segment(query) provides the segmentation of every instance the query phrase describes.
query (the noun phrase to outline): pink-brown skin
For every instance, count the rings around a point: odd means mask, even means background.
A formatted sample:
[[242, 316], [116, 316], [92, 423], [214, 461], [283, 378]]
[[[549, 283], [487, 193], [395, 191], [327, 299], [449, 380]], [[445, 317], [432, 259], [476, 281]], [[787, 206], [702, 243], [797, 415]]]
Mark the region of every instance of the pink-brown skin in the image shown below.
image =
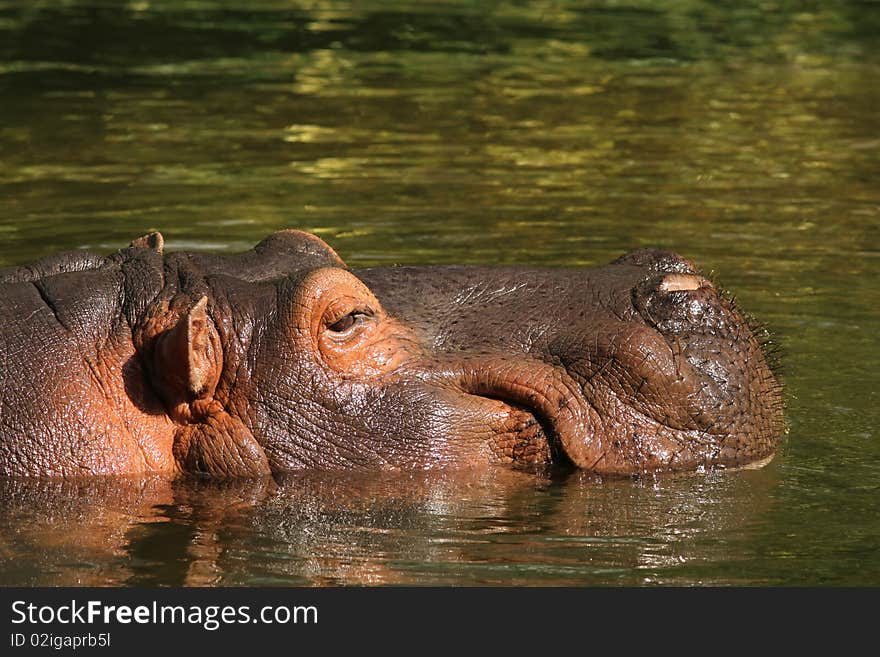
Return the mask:
[[151, 233], [109, 258], [83, 252], [61, 254], [30, 265], [0, 271], [0, 476], [69, 476], [95, 474], [184, 473], [221, 477], [254, 476], [304, 469], [400, 470], [502, 464], [531, 467], [558, 462], [609, 475], [743, 465], [768, 459], [784, 430], [781, 392], [755, 336], [733, 306], [685, 260], [668, 252], [642, 250], [600, 268], [576, 270], [474, 267], [406, 267], [349, 271], [334, 251], [313, 234], [283, 230], [266, 238], [251, 251], [229, 257], [190, 253], [164, 254], [162, 237]]

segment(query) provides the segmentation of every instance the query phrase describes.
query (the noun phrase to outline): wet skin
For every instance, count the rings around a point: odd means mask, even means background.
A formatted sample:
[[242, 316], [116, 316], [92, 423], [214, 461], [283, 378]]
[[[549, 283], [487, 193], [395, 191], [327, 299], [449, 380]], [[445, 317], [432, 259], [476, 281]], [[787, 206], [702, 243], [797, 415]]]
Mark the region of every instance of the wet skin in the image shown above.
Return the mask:
[[28, 266], [0, 270], [0, 378], [4, 382], [0, 408], [0, 475], [62, 476], [118, 473], [193, 473], [218, 477], [255, 476], [307, 469], [400, 470], [504, 464], [529, 467], [558, 463], [612, 475], [750, 464], [773, 455], [783, 430], [781, 392], [755, 334], [732, 304], [683, 257], [651, 249], [631, 253], [604, 267], [577, 270], [474, 267], [404, 267], [351, 271], [320, 238], [297, 231], [281, 231], [266, 238], [251, 251], [232, 256], [164, 252], [161, 236], [151, 233], [110, 257], [81, 252], [59, 254]]

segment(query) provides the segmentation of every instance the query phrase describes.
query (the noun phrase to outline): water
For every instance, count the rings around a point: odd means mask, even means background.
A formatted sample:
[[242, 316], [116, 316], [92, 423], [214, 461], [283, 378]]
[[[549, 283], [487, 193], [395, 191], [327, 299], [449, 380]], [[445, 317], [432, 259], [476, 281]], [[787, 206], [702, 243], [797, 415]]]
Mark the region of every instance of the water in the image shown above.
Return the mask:
[[0, 12], [0, 265], [19, 263], [65, 248], [117, 249], [151, 228], [163, 231], [169, 249], [240, 251], [278, 227], [300, 227], [320, 234], [353, 266], [458, 262], [562, 266], [603, 264], [631, 248], [654, 245], [685, 253], [737, 295], [743, 307], [770, 326], [782, 348], [790, 430], [776, 459], [764, 469], [604, 482], [583, 474], [545, 478], [501, 471], [384, 476], [299, 475], [274, 482], [203, 484], [132, 479], [0, 482], [0, 584], [639, 584], [880, 585], [880, 445], [878, 439], [880, 180], [880, 6], [867, 0], [835, 3], [757, 2], [417, 3], [259, 2], [164, 1], [43, 3], [2, 0]]

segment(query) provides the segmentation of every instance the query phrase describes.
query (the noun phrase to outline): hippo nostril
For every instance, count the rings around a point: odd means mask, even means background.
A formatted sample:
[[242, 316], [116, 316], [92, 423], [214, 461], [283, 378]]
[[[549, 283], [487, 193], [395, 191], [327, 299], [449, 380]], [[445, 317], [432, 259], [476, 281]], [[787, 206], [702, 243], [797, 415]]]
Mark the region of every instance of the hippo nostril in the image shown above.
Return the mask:
[[651, 274], [673, 273], [690, 273], [696, 270], [694, 265], [688, 260], [676, 253], [659, 249], [647, 248], [630, 252], [615, 260], [614, 264], [633, 265], [646, 268]]
[[632, 300], [634, 308], [650, 325], [664, 333], [669, 332], [689, 332], [699, 327], [707, 328], [718, 320], [718, 306], [720, 297], [714, 285], [707, 279], [697, 274], [674, 272], [648, 278], [632, 289]]
[[713, 288], [711, 282], [704, 278], [693, 274], [673, 273], [663, 277], [658, 286], [658, 290], [665, 293], [680, 291], [693, 291], [702, 288]]

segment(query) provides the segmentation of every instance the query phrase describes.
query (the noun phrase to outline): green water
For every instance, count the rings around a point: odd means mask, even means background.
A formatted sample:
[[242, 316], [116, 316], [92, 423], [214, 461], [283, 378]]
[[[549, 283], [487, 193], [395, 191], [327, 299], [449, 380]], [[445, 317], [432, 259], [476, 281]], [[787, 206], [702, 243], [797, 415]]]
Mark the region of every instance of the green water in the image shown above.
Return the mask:
[[877, 435], [880, 308], [880, 7], [874, 2], [540, 2], [402, 3], [158, 1], [46, 2], [0, 0], [0, 265], [19, 263], [66, 248], [117, 249], [151, 228], [163, 231], [169, 249], [240, 251], [278, 227], [300, 227], [320, 234], [352, 265], [448, 263], [602, 265], [631, 248], [652, 245], [678, 250], [700, 264], [771, 328], [782, 349], [790, 430], [775, 461], [763, 469], [605, 482], [581, 474], [545, 479], [500, 471], [371, 477], [303, 476], [253, 484], [200, 485], [135, 479], [62, 482], [0, 481], [0, 584], [658, 584], [880, 585], [880, 442]]

